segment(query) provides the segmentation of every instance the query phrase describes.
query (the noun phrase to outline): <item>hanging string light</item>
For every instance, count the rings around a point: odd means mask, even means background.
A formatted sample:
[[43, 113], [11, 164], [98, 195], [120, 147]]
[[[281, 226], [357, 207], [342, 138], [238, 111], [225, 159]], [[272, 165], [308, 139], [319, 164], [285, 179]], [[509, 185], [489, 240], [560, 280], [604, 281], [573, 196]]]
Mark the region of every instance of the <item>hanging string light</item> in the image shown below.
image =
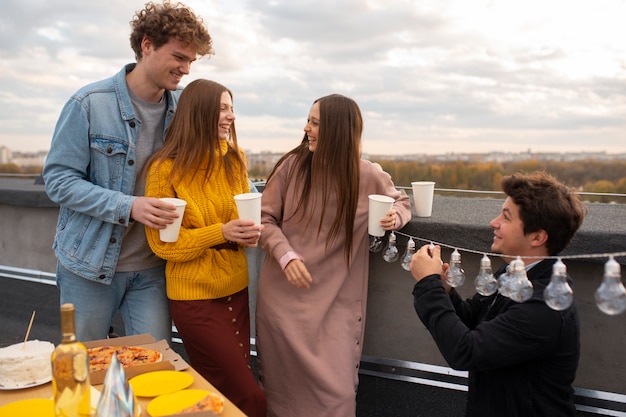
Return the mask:
[[616, 315], [622, 313], [626, 308], [626, 290], [621, 281], [620, 265], [611, 256], [605, 265], [605, 270], [603, 280], [600, 286], [597, 290], [595, 294], [596, 303], [599, 309], [606, 314], [611, 315]]
[[492, 267], [490, 258], [485, 255], [481, 258], [479, 273], [475, 279], [475, 286], [478, 293], [484, 296], [488, 296], [494, 294], [498, 289], [498, 282], [494, 276], [492, 272]]
[[409, 237], [409, 241], [407, 243], [407, 248], [405, 253], [402, 258], [402, 265], [401, 263], [402, 268], [408, 271], [410, 271], [410, 263], [413, 255], [416, 251], [415, 247], [415, 243], [413, 239]]
[[[483, 295], [489, 295], [497, 292], [517, 302], [527, 301], [533, 294], [533, 284], [527, 277], [524, 263], [520, 255], [508, 265], [505, 273], [501, 274], [497, 279], [489, 277], [491, 270], [491, 264], [489, 256], [502, 256], [496, 253], [487, 253], [470, 249], [456, 247], [406, 234], [397, 231], [391, 233], [389, 237], [392, 241], [397, 254], [396, 234], [408, 237], [407, 249], [402, 258], [402, 268], [410, 272], [410, 260], [416, 249], [416, 240], [430, 242], [430, 252], [435, 244], [444, 247], [454, 249], [450, 259], [450, 267], [446, 273], [446, 282], [453, 287], [462, 286], [465, 280], [465, 274], [461, 266], [461, 256], [459, 250], [466, 252], [482, 255], [479, 274], [475, 280], [476, 291]], [[599, 309], [605, 314], [614, 315], [620, 314], [626, 311], [626, 289], [621, 281], [621, 266], [613, 257], [626, 256], [626, 252], [616, 252], [614, 253], [549, 256], [524, 256], [529, 259], [556, 259], [550, 282], [544, 291], [544, 300], [549, 307], [556, 310], [563, 310], [571, 306], [573, 299], [573, 291], [567, 282], [567, 271], [562, 259], [576, 259], [609, 258], [605, 265], [603, 280], [595, 295], [596, 303]], [[384, 241], [379, 237], [370, 237], [370, 252], [380, 252], [384, 246]], [[387, 255], [386, 262], [394, 262], [399, 256], [392, 261], [387, 260], [394, 258]], [[384, 256], [392, 245], [388, 244]]]
[[544, 299], [547, 305], [551, 308], [558, 311], [564, 310], [570, 307], [573, 302], [573, 291], [567, 281], [567, 275], [566, 266], [559, 257], [553, 266], [553, 271], [550, 282], [544, 290]]
[[512, 278], [512, 274], [510, 272], [510, 265], [507, 265], [505, 272], [501, 274], [498, 278], [498, 292], [503, 296], [508, 298], [511, 294], [511, 290], [509, 286], [509, 282]]
[[464, 271], [461, 266], [461, 255], [456, 248], [451, 255], [449, 264], [450, 266], [445, 275], [446, 283], [452, 287], [458, 287], [462, 286], [465, 281], [465, 275]]
[[383, 239], [381, 237], [377, 236], [370, 236], [369, 248], [370, 252], [376, 253], [381, 251], [383, 249], [384, 243]]
[[389, 236], [387, 246], [383, 254], [383, 258], [387, 263], [392, 263], [399, 259], [399, 253], [398, 249], [396, 245], [396, 237], [392, 230]]
[[533, 287], [532, 283], [528, 278], [526, 272], [525, 265], [521, 257], [518, 257], [510, 263], [512, 277], [508, 283], [510, 290], [510, 299], [517, 302], [524, 302], [530, 299], [533, 294]]

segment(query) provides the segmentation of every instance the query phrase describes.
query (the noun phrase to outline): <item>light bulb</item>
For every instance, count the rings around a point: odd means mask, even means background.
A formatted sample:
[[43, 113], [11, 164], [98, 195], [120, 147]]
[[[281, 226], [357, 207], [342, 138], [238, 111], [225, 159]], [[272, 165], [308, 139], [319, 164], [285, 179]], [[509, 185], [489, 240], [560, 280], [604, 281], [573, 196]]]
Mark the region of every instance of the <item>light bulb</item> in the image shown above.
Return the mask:
[[370, 252], [376, 253], [381, 251], [383, 248], [383, 241], [381, 237], [375, 236], [370, 236], [369, 248]]
[[544, 299], [546, 304], [551, 308], [558, 311], [564, 310], [570, 307], [574, 300], [573, 291], [567, 281], [567, 273], [565, 264], [559, 258], [553, 266], [553, 270], [550, 282], [544, 290]]
[[410, 264], [412, 257], [416, 250], [415, 249], [415, 243], [411, 237], [409, 240], [407, 244], [407, 248], [405, 253], [403, 256], [401, 264], [402, 268], [408, 271], [410, 271]]
[[396, 237], [393, 231], [389, 235], [387, 247], [383, 255], [384, 260], [389, 263], [393, 263], [399, 259], [399, 253], [398, 249], [396, 245]]
[[490, 259], [484, 254], [480, 263], [480, 268], [479, 273], [475, 279], [475, 283], [476, 291], [480, 294], [484, 296], [488, 296], [494, 294], [498, 289], [498, 282], [494, 276], [492, 272], [492, 268]]
[[621, 314], [626, 308], [626, 290], [621, 281], [621, 268], [611, 255], [605, 266], [603, 281], [600, 286], [596, 291], [595, 296], [596, 303], [599, 309], [604, 313], [610, 315], [614, 315]]
[[506, 297], [510, 297], [510, 293], [509, 282], [512, 277], [511, 273], [510, 272], [510, 263], [506, 268], [505, 272], [501, 274], [498, 278], [498, 291], [501, 295]]
[[462, 286], [465, 280], [465, 275], [464, 271], [461, 267], [461, 255], [456, 248], [451, 255], [450, 262], [450, 266], [446, 273], [446, 283], [452, 287], [457, 287]]
[[510, 269], [512, 277], [507, 284], [509, 288], [510, 292], [509, 298], [517, 302], [524, 302], [531, 298], [533, 294], [533, 285], [527, 277], [524, 263], [519, 256], [518, 258], [511, 262]]

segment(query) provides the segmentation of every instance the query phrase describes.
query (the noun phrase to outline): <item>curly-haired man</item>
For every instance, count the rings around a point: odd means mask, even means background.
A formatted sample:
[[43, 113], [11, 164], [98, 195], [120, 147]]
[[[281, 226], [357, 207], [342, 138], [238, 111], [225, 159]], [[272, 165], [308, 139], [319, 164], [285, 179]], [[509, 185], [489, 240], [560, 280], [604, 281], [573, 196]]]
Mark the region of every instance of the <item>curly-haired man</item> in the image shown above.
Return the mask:
[[183, 76], [189, 73], [191, 64], [200, 56], [213, 54], [212, 39], [202, 19], [182, 3], [171, 4], [167, 1], [161, 4], [147, 3], [144, 9], [137, 12], [131, 22], [130, 42], [137, 62], [126, 65], [114, 76], [82, 87], [65, 104], [57, 123], [43, 173], [47, 192], [51, 200], [60, 205], [60, 211], [53, 245], [57, 258], [57, 285], [60, 291], [60, 302], [75, 304], [77, 337], [84, 341], [105, 338], [108, 334], [111, 321], [119, 310], [127, 334], [151, 333], [157, 340], [171, 338], [171, 322], [165, 290], [164, 261], [154, 255], [147, 243], [144, 225], [161, 230], [175, 218], [172, 205], [144, 196], [144, 181], [141, 175], [145, 162], [163, 143], [164, 133], [172, 118], [180, 92], [179, 84]]

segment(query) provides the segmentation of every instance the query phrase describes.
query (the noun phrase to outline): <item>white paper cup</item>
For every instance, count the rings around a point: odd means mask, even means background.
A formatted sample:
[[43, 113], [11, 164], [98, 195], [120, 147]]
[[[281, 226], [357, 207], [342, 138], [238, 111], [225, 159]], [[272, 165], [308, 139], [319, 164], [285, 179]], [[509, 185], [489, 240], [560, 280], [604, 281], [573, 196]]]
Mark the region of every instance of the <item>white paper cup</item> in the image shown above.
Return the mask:
[[419, 181], [411, 183], [413, 192], [413, 196], [415, 213], [418, 217], [430, 217], [432, 213], [432, 208], [435, 182], [429, 181]]
[[161, 198], [160, 200], [176, 205], [176, 211], [180, 216], [176, 219], [175, 219], [174, 223], [167, 225], [165, 229], [159, 229], [160, 236], [160, 240], [164, 242], [176, 242], [178, 238], [183, 216], [187, 202], [184, 200], [176, 198]]
[[243, 194], [239, 194], [234, 196], [240, 219], [250, 220], [254, 221], [255, 225], [260, 225], [261, 221], [261, 201], [262, 193], [245, 193]]
[[368, 195], [369, 201], [368, 228], [368, 234], [372, 236], [385, 236], [385, 230], [380, 225], [380, 221], [392, 207], [395, 200], [391, 197], [383, 195], [374, 194]]

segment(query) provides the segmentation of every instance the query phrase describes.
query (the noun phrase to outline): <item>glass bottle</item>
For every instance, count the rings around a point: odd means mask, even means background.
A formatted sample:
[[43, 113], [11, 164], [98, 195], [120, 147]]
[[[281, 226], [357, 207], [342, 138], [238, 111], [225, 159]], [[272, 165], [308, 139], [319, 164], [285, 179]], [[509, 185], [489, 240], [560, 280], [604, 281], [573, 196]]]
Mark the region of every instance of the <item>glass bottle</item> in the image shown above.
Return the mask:
[[91, 416], [89, 366], [88, 352], [84, 344], [77, 340], [75, 333], [75, 306], [71, 303], [60, 305], [62, 341], [56, 348], [51, 357], [52, 367], [52, 379], [55, 417], [86, 417]]

